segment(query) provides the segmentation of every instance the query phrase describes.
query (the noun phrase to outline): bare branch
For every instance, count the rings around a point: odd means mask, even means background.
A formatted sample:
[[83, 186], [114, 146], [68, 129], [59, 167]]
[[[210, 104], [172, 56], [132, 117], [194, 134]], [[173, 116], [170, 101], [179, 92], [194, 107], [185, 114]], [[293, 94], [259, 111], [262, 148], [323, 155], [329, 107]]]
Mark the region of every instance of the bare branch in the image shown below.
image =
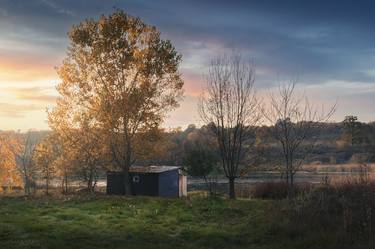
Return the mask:
[[216, 136], [222, 161], [223, 170], [230, 183], [230, 197], [234, 199], [234, 180], [239, 177], [239, 173], [238, 169], [242, 161], [244, 154], [244, 144], [248, 141], [250, 130], [260, 121], [261, 117], [259, 110], [259, 104], [254, 87], [255, 77], [255, 71], [252, 63], [244, 61], [239, 54], [235, 53], [229, 56], [224, 55], [213, 59], [209, 68], [207, 75], [205, 76], [206, 88], [200, 97], [199, 108], [201, 119], [211, 127]]

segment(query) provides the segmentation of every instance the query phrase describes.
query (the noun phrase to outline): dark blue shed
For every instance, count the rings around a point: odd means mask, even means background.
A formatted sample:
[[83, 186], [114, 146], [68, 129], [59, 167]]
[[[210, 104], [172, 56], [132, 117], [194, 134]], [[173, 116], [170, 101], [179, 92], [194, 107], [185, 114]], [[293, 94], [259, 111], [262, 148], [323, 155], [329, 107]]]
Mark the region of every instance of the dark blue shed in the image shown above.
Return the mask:
[[[158, 196], [165, 197], [178, 197], [183, 195], [186, 191], [186, 177], [180, 174], [179, 167], [173, 166], [132, 166], [130, 169], [130, 176], [132, 192], [133, 195]], [[124, 174], [121, 172], [115, 172], [107, 172], [107, 194], [114, 194], [121, 195], [125, 193], [124, 182]]]

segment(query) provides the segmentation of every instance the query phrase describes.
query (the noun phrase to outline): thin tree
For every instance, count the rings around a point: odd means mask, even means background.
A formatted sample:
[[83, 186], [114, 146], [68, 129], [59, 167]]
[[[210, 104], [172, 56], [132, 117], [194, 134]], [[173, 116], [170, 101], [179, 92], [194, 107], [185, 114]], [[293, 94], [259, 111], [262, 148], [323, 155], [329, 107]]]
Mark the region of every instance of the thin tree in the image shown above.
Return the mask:
[[193, 148], [186, 152], [186, 155], [183, 160], [183, 164], [187, 172], [191, 176], [198, 177], [202, 177], [204, 180], [210, 195], [213, 196], [215, 193], [215, 182], [210, 179], [210, 175], [214, 170], [216, 166], [217, 162], [216, 158], [213, 152], [199, 144], [196, 144]]
[[123, 171], [125, 178], [124, 185], [126, 194], [131, 194], [129, 172], [130, 166], [135, 163], [137, 156], [135, 145], [136, 141], [140, 139], [140, 135], [157, 129], [163, 120], [167, 112], [178, 106], [178, 101], [183, 93], [182, 87], [183, 83], [178, 68], [182, 56], [176, 52], [170, 41], [161, 39], [159, 31], [154, 27], [143, 23], [140, 19], [128, 15], [122, 11], [118, 10], [112, 14], [100, 17], [99, 20], [87, 20], [72, 28], [69, 33], [70, 43], [67, 56], [58, 72], [62, 82], [57, 88], [62, 97], [58, 100], [56, 109], [50, 115], [59, 114], [59, 109], [68, 108], [70, 112], [69, 117], [72, 121], [72, 129], [76, 128], [75, 117], [83, 114], [92, 117], [90, 125], [94, 129], [101, 131], [99, 140], [108, 145], [112, 160], [112, 165]]
[[[76, 114], [74, 120], [69, 119], [71, 105], [66, 108], [55, 109], [49, 116], [49, 125], [53, 130], [56, 138], [60, 146], [60, 151], [58, 159], [56, 161], [57, 170], [62, 179], [63, 192], [67, 192], [68, 188], [68, 179], [69, 175], [73, 175], [77, 176], [86, 183], [87, 190], [94, 192], [100, 170], [104, 170], [104, 165], [109, 163], [107, 154], [106, 145], [101, 139], [103, 138], [101, 130], [97, 129], [93, 126], [92, 127], [93, 122], [92, 118], [84, 114]], [[60, 101], [60, 107], [63, 105]]]
[[35, 187], [35, 166], [33, 162], [33, 156], [36, 147], [40, 139], [33, 131], [29, 131], [24, 134], [20, 134], [20, 152], [18, 156], [21, 175], [23, 176], [24, 190], [26, 195], [30, 195], [32, 187]]
[[280, 85], [277, 93], [269, 93], [270, 104], [269, 108], [263, 111], [265, 119], [271, 124], [271, 132], [273, 137], [278, 141], [281, 146], [282, 150], [283, 172], [288, 186], [288, 198], [293, 197], [294, 191], [295, 174], [301, 167], [304, 160], [311, 151], [319, 134], [319, 129], [333, 114], [336, 108], [336, 104], [326, 111], [322, 108], [317, 108], [311, 104], [305, 94], [296, 94], [296, 81], [292, 81]]
[[36, 166], [40, 172], [43, 180], [44, 180], [45, 194], [49, 196], [50, 185], [56, 173], [56, 160], [59, 155], [59, 146], [56, 142], [56, 138], [52, 135], [49, 135], [41, 141], [37, 146], [33, 155], [33, 160]]
[[[22, 177], [17, 167], [16, 156], [19, 152], [19, 144], [13, 132], [1, 132], [0, 135], [0, 192], [7, 190], [11, 191], [13, 187], [18, 186], [22, 186]], [[6, 187], [6, 189], [2, 188]]]
[[250, 130], [256, 125], [260, 118], [259, 105], [254, 87], [254, 79], [255, 73], [253, 64], [242, 59], [240, 55], [234, 53], [229, 56], [224, 55], [212, 60], [210, 67], [206, 76], [206, 89], [202, 95], [199, 107], [201, 117], [204, 122], [210, 125], [217, 139], [220, 154], [222, 167], [225, 175], [229, 182], [229, 198], [235, 199], [235, 179], [239, 177], [239, 168], [242, 162], [245, 152], [245, 145], [249, 140]]
[[361, 143], [361, 122], [358, 121], [358, 117], [357, 116], [349, 115], [350, 116], [345, 116], [345, 118], [343, 122], [344, 126], [344, 135], [346, 139], [350, 141], [351, 146], [357, 145]]

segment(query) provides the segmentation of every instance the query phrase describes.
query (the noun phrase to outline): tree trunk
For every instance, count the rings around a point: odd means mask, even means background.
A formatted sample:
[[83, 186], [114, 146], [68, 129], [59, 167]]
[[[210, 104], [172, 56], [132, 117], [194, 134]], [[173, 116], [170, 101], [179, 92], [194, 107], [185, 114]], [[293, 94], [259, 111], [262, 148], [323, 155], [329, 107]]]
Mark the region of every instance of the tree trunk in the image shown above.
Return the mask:
[[287, 172], [286, 170], [287, 176], [287, 198], [289, 199], [293, 199], [294, 197], [294, 178], [293, 169], [293, 165], [292, 165], [288, 163]]
[[229, 197], [230, 199], [234, 199], [236, 198], [235, 193], [235, 178], [229, 178]]
[[131, 185], [130, 181], [130, 177], [129, 170], [127, 169], [123, 171], [124, 175], [124, 185], [125, 195], [130, 196], [128, 195], [132, 195]]
[[61, 182], [61, 190], [62, 194], [65, 194], [65, 179], [63, 178]]
[[28, 171], [28, 167], [26, 163], [24, 162], [23, 161], [23, 166], [24, 182], [24, 191], [26, 196], [30, 195], [30, 184]]
[[288, 195], [289, 199], [293, 199], [295, 194], [294, 181], [294, 176], [293, 172], [290, 172], [290, 180], [289, 193]]
[[49, 195], [49, 177], [47, 177], [46, 180], [46, 195]]
[[212, 187], [206, 176], [203, 177], [206, 184], [206, 186], [210, 196], [214, 196], [213, 195]]
[[87, 190], [92, 191], [92, 180], [90, 176], [87, 182]]
[[[132, 143], [130, 137], [129, 139], [129, 134], [125, 133], [125, 141], [126, 145], [124, 161], [123, 174], [124, 172], [124, 181], [125, 195], [130, 196], [128, 195], [132, 195], [131, 182], [129, 170], [132, 164]], [[124, 129], [125, 130], [126, 130], [125, 126]]]
[[292, 171], [290, 174], [290, 185], [293, 190], [294, 187], [294, 175]]
[[68, 193], [68, 177], [67, 173], [63, 174], [65, 175], [65, 193]]
[[26, 196], [30, 195], [30, 186], [29, 181], [27, 176], [25, 176], [24, 180], [25, 182], [24, 187], [25, 195], [28, 195]]
[[67, 176], [66, 169], [64, 169], [64, 171], [63, 175], [61, 189], [62, 187], [62, 193], [65, 194], [67, 193]]
[[93, 190], [93, 170], [90, 168], [88, 180], [87, 184], [87, 188], [91, 193]]
[[[292, 189], [293, 182], [292, 169], [292, 164], [289, 156], [287, 156], [286, 159], [286, 179], [287, 197], [288, 199], [292, 199], [293, 198]], [[289, 151], [288, 154], [289, 155]]]

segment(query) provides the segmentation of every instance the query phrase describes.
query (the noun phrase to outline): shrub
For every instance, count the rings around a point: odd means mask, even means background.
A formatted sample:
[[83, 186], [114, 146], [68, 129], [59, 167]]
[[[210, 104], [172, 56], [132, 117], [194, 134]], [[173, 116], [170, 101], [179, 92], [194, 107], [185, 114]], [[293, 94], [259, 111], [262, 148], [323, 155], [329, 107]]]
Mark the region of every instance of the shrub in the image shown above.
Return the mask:
[[[250, 198], [273, 199], [283, 199], [287, 198], [287, 185], [285, 181], [279, 182], [274, 181], [270, 182], [262, 182], [250, 184], [239, 184], [236, 186], [237, 196], [245, 198]], [[313, 185], [309, 183], [295, 183], [295, 194], [300, 195], [311, 191]]]
[[337, 243], [352, 243], [356, 242], [375, 243], [374, 239], [370, 238], [375, 234], [375, 183], [368, 183], [361, 181], [347, 181], [341, 184], [320, 186], [307, 194], [296, 199], [290, 204], [288, 213], [290, 217], [290, 226], [295, 230], [307, 230], [314, 231], [318, 230], [336, 231], [335, 234]]
[[259, 183], [255, 184], [253, 188], [252, 195], [253, 198], [274, 199], [282, 199], [287, 197], [287, 184], [284, 182], [265, 182], [263, 183]]

